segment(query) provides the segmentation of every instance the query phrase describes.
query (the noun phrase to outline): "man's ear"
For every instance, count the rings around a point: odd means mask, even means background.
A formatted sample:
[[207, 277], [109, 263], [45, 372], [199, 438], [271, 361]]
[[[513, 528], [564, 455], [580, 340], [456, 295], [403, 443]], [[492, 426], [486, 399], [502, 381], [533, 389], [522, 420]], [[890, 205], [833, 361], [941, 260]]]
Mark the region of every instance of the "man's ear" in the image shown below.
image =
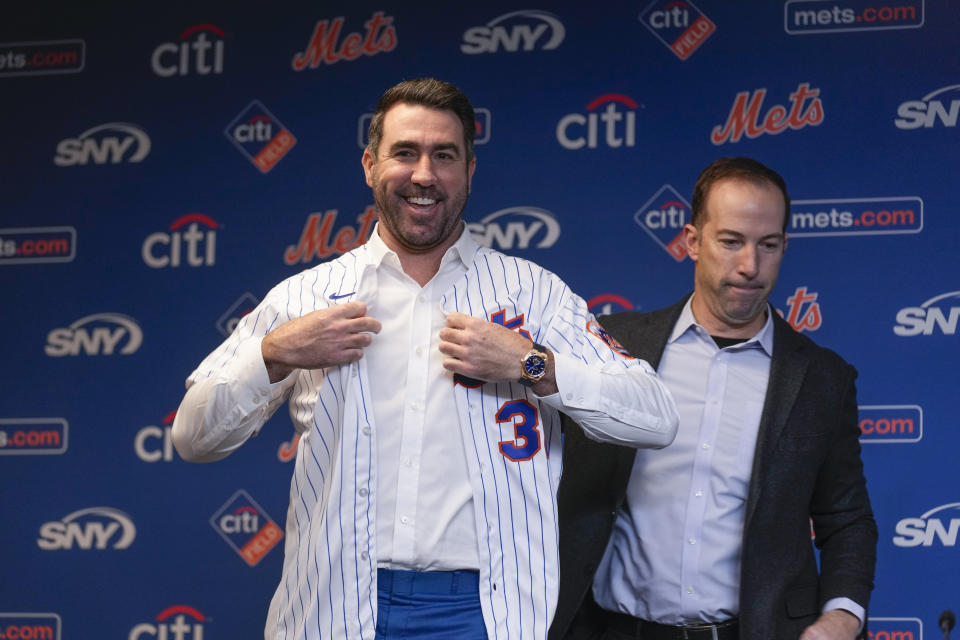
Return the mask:
[[688, 254], [692, 261], [696, 262], [698, 258], [700, 245], [700, 233], [698, 229], [691, 224], [687, 223], [684, 227], [682, 232], [683, 236], [683, 244]]
[[361, 160], [362, 166], [363, 166], [366, 179], [366, 184], [371, 187], [373, 186], [373, 168], [375, 164], [375, 158], [368, 148], [364, 150]]

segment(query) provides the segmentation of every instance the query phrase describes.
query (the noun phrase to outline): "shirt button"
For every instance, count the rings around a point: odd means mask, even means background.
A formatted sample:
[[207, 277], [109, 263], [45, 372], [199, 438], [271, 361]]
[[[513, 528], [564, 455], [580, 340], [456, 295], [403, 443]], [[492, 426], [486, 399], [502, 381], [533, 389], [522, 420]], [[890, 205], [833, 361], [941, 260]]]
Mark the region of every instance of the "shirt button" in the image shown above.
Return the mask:
[[687, 593], [689, 594], [693, 594], [693, 590], [694, 591], [692, 587], [688, 587], [686, 590]]
[[421, 355], [423, 354], [423, 350], [421, 347], [417, 347], [415, 350], [416, 355], [420, 356]]
[[400, 520], [401, 520], [401, 523], [406, 524], [410, 523], [409, 522], [409, 518], [406, 516], [402, 516]]
[[252, 402], [255, 404], [259, 404], [261, 400], [260, 400], [259, 396], [254, 395], [252, 398]]
[[703, 491], [701, 490], [697, 490], [695, 493], [695, 497], [699, 497], [698, 498], [703, 496]]
[[711, 447], [710, 446], [708, 443], [704, 443], [700, 446], [702, 446], [702, 449], [707, 450]]
[[368, 495], [368, 490], [365, 488], [361, 488], [359, 491], [359, 495], [364, 497]]
[[360, 554], [361, 559], [363, 560], [367, 560], [368, 558], [368, 554], [366, 551], [362, 551]]
[[688, 539], [689, 544], [694, 545], [696, 544], [696, 539], [692, 537]]
[[426, 301], [426, 300], [425, 296], [421, 295], [419, 296], [418, 297], [418, 301], [422, 303]]
[[370, 427], [366, 426], [362, 428], [362, 433], [365, 435], [370, 435], [371, 431]]
[[410, 467], [414, 466], [413, 465], [413, 459], [411, 458], [407, 458], [405, 461], [405, 466]]

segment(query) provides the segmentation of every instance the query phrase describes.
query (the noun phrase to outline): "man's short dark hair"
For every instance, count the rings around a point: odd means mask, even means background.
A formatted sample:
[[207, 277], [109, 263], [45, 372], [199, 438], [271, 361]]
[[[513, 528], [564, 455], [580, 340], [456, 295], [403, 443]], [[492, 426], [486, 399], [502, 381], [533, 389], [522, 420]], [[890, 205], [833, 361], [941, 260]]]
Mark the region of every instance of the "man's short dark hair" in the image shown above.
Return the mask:
[[473, 146], [475, 135], [476, 123], [474, 110], [468, 98], [453, 84], [432, 78], [420, 78], [401, 82], [387, 90], [380, 98], [369, 127], [369, 141], [367, 147], [376, 160], [380, 141], [383, 134], [383, 123], [386, 112], [397, 103], [419, 105], [435, 109], [452, 111], [460, 120], [463, 130], [466, 161], [470, 162], [474, 155]]
[[784, 214], [783, 231], [786, 232], [790, 206], [790, 200], [784, 180], [778, 173], [754, 159], [745, 157], [729, 157], [717, 159], [702, 171], [698, 178], [694, 188], [691, 206], [692, 210], [692, 217], [691, 222], [696, 229], [701, 229], [707, 218], [706, 204], [710, 190], [718, 181], [726, 179], [734, 179], [747, 181], [758, 185], [771, 184], [779, 189], [783, 196], [784, 202]]

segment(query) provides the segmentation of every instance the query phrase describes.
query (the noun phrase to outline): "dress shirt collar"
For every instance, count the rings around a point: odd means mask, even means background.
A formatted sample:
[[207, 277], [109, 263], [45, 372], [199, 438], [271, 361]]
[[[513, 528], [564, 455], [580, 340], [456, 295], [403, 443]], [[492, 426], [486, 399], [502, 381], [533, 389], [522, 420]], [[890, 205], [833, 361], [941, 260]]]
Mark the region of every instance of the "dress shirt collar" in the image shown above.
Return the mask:
[[[469, 268], [479, 247], [472, 235], [467, 229], [465, 224], [461, 223], [461, 232], [455, 244], [448, 248], [441, 260], [440, 267], [442, 268], [455, 260], [465, 269]], [[370, 264], [378, 268], [384, 263], [402, 271], [400, 262], [397, 253], [388, 247], [379, 235], [379, 223], [378, 221], [367, 243], [367, 247]]]
[[[768, 304], [766, 315], [766, 321], [758, 333], [744, 342], [734, 346], [733, 348], [743, 348], [760, 346], [768, 356], [773, 357], [773, 325], [772, 314], [777, 312]], [[694, 330], [694, 327], [700, 327], [703, 331], [705, 336], [710, 334], [705, 328], [697, 322], [692, 311], [692, 304], [693, 296], [690, 296], [683, 308], [667, 343], [672, 344], [688, 331]]]

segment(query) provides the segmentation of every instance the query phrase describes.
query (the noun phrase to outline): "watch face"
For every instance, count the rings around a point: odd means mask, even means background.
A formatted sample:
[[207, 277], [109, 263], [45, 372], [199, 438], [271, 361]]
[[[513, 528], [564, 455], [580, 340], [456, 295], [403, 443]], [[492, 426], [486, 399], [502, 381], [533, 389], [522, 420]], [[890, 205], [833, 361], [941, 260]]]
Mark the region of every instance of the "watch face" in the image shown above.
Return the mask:
[[539, 355], [530, 355], [524, 362], [524, 370], [527, 375], [534, 378], [538, 378], [544, 374], [546, 366], [546, 362], [545, 358]]

